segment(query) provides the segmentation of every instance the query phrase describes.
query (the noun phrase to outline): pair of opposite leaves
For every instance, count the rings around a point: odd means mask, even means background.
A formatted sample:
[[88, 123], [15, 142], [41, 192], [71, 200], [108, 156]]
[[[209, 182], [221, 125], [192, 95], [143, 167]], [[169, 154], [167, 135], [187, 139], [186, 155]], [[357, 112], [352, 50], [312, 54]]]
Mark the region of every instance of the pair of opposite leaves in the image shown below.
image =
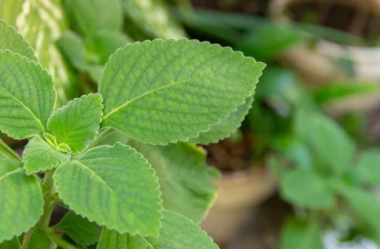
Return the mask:
[[[157, 41], [140, 43], [127, 46], [119, 51], [110, 59], [100, 81], [99, 91], [104, 97], [104, 107], [103, 126], [112, 126], [141, 141], [153, 144], [165, 144], [194, 137], [211, 128], [210, 132], [200, 134], [212, 134], [213, 127], [219, 128], [221, 132], [214, 133], [220, 136], [232, 125], [223, 125], [223, 121], [232, 119], [233, 115], [217, 124], [220, 120], [232, 112], [248, 98], [251, 103], [255, 84], [261, 72], [263, 65], [230, 50], [216, 45], [185, 40], [175, 41]], [[59, 143], [67, 143], [75, 153], [85, 148], [88, 140], [96, 136], [99, 120], [95, 125], [96, 129], [92, 129], [83, 121], [89, 121], [81, 115], [91, 113], [85, 108], [69, 108], [84, 99], [97, 98], [101, 100], [100, 95], [92, 95], [75, 100], [56, 112], [49, 118], [54, 105], [55, 95], [51, 80], [47, 73], [37, 64], [10, 52], [0, 52], [0, 70], [4, 72], [0, 79], [2, 99], [0, 99], [1, 112], [8, 121], [0, 122], [0, 129], [16, 138], [23, 138], [43, 133], [48, 119], [48, 129], [57, 139]], [[76, 197], [77, 204], [71, 198], [72, 185], [63, 183], [74, 170], [79, 169], [92, 176], [96, 176], [97, 186], [105, 189], [105, 196], [119, 187], [110, 188], [107, 184], [115, 179], [115, 174], [105, 175], [94, 171], [100, 156], [104, 151], [106, 165], [112, 160], [121, 161], [125, 170], [124, 158], [117, 159], [122, 153], [118, 152], [114, 153], [117, 149], [132, 153], [130, 158], [135, 158], [135, 165], [146, 163], [150, 171], [149, 164], [128, 147], [120, 145], [114, 147], [96, 148], [60, 168], [55, 177], [58, 189], [62, 187], [60, 194], [67, 203], [76, 211], [91, 219], [107, 225], [108, 217], [99, 217], [102, 211], [96, 210], [91, 215], [91, 206], [83, 207], [83, 199]], [[136, 208], [136, 212], [130, 212], [125, 221], [118, 216], [114, 223], [108, 223], [108, 227], [114, 228], [120, 232], [140, 232], [145, 235], [156, 235], [160, 223], [150, 226], [154, 217], [143, 218], [148, 212], [140, 214]], [[131, 190], [140, 189], [139, 195], [148, 189], [159, 194], [156, 181], [149, 179], [139, 188], [131, 185]], [[114, 198], [119, 198], [121, 193], [133, 198], [133, 194], [121, 190], [114, 193]], [[135, 174], [139, 180], [140, 174], [135, 166], [127, 177]], [[85, 147], [78, 149], [74, 149], [78, 141]], [[114, 206], [118, 207], [117, 203], [104, 208], [111, 211]], [[88, 132], [74, 133], [81, 127]], [[205, 140], [219, 140], [215, 136], [210, 138], [206, 136]], [[53, 120], [57, 120], [56, 129], [52, 128]], [[152, 170], [150, 175], [145, 171], [147, 177], [155, 177]], [[74, 142], [68, 141], [78, 137], [82, 138]], [[5, 110], [6, 106], [13, 108], [10, 112]], [[44, 143], [43, 139], [35, 138], [38, 142]], [[83, 167], [69, 167], [74, 164], [80, 165]], [[151, 188], [143, 185], [152, 182]], [[15, 88], [15, 82], [19, 83], [19, 89]], [[136, 220], [142, 225], [136, 227]], [[241, 113], [246, 113], [247, 106]], [[88, 159], [88, 164], [82, 163]], [[104, 177], [110, 177], [105, 182]], [[159, 204], [159, 198], [155, 201]]]

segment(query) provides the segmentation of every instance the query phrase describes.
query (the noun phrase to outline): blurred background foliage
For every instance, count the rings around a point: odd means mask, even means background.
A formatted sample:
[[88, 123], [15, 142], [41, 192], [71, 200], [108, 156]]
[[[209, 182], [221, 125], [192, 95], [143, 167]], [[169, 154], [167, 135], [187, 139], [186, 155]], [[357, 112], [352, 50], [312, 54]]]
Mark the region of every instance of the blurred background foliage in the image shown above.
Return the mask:
[[[203, 146], [208, 153], [207, 162], [222, 171], [222, 179], [215, 183], [223, 190], [202, 227], [224, 248], [291, 249], [380, 248], [374, 244], [380, 244], [380, 205], [378, 192], [380, 185], [380, 152], [378, 148], [380, 135], [380, 69], [380, 3], [376, 0], [297, 0], [66, 0], [0, 0], [0, 16], [13, 26], [29, 41], [41, 63], [52, 75], [58, 91], [58, 106], [64, 105], [68, 100], [95, 91], [104, 66], [115, 51], [129, 43], [158, 38], [169, 39], [191, 38], [227, 46], [268, 64], [256, 90], [253, 103], [241, 127], [228, 138], [217, 143]], [[115, 141], [129, 140], [118, 133], [108, 131], [92, 143], [111, 144]], [[2, 135], [3, 140], [16, 149], [22, 149], [25, 142], [14, 141]], [[173, 149], [163, 147], [161, 153], [176, 153]], [[189, 210], [189, 214], [201, 220], [196, 210]], [[231, 214], [240, 213], [240, 217], [221, 215], [222, 211]], [[235, 201], [233, 195], [241, 196], [242, 202]], [[234, 186], [246, 178], [244, 185]]]

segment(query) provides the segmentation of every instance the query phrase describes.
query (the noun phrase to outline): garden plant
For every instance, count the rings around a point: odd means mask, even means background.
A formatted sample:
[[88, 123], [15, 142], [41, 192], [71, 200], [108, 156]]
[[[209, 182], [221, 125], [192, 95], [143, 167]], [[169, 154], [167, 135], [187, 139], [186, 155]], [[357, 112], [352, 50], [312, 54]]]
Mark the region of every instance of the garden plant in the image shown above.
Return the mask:
[[[129, 44], [117, 50], [109, 59], [105, 66], [98, 83], [98, 92], [76, 98], [60, 108], [55, 108], [56, 94], [52, 78], [47, 70], [40, 65], [28, 43], [14, 28], [0, 20], [0, 131], [15, 139], [29, 139], [21, 158], [4, 143], [0, 142], [0, 248], [51, 248], [54, 244], [65, 249], [81, 248], [96, 244], [97, 248], [217, 248], [216, 244], [197, 225], [204, 217], [215, 196], [215, 188], [211, 181], [219, 175], [217, 171], [206, 166], [204, 152], [194, 144], [205, 144], [220, 140], [236, 130], [244, 116], [251, 103], [256, 85], [265, 65], [228, 48], [194, 40], [156, 40]], [[95, 146], [95, 141], [111, 130], [116, 130], [128, 136], [128, 144], [117, 143], [112, 146]], [[51, 216], [56, 203], [72, 210], [56, 225], [50, 226]]]

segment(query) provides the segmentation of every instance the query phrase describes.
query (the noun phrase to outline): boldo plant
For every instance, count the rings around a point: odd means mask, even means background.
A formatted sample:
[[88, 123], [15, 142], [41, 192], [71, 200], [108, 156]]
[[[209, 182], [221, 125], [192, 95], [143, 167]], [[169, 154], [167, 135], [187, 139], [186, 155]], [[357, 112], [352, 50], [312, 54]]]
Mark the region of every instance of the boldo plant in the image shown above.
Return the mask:
[[[205, 144], [222, 139], [237, 129], [251, 105], [255, 87], [265, 65], [230, 49], [194, 40], [158, 40], [129, 44], [115, 52], [109, 59], [100, 78], [98, 92], [75, 99], [55, 110], [56, 92], [51, 76], [39, 63], [28, 43], [11, 27], [0, 20], [0, 130], [12, 138], [29, 140], [23, 152], [22, 159], [0, 139], [0, 248], [48, 248], [57, 247], [67, 249], [92, 247], [100, 249], [113, 248], [179, 248], [184, 249], [218, 248], [197, 224], [202, 220], [215, 197], [215, 188], [211, 180], [218, 177], [218, 172], [206, 166], [204, 152], [194, 144]], [[116, 130], [128, 136], [128, 144], [117, 143], [112, 146], [104, 145], [96, 146], [95, 141], [111, 130]], [[57, 203], [70, 210], [57, 225], [50, 226], [52, 211]]]

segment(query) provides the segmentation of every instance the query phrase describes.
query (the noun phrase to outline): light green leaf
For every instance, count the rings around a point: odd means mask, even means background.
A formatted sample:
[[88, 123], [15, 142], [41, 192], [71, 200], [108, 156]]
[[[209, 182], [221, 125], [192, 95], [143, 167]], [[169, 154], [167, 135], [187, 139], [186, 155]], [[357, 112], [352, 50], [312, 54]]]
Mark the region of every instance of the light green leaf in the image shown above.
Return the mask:
[[122, 8], [121, 4], [119, 0], [66, 0], [65, 3], [66, 11], [72, 24], [83, 36], [88, 37], [93, 37], [97, 31], [102, 30], [112, 30], [117, 31], [121, 29], [123, 21]]
[[162, 0], [122, 0], [123, 5], [125, 11], [127, 15], [131, 20], [133, 22], [150, 35], [154, 38], [161, 38], [166, 39], [170, 38], [177, 39], [187, 37], [184, 31], [175, 20], [171, 17], [165, 4]]
[[43, 229], [38, 227], [34, 229], [33, 230], [28, 241], [27, 245], [25, 249], [54, 249], [53, 244], [49, 237], [48, 232]]
[[369, 229], [373, 232], [373, 236], [376, 240], [380, 242], [380, 224], [378, 221], [377, 217], [380, 217], [380, 202], [377, 196], [361, 189], [348, 186], [344, 184], [336, 185], [337, 189], [348, 202], [352, 205], [355, 210], [357, 215], [368, 225]]
[[201, 230], [199, 226], [189, 219], [181, 215], [164, 209], [162, 224], [158, 238], [150, 237], [143, 238], [139, 235], [133, 236], [126, 234], [118, 234], [114, 231], [111, 231], [104, 229], [97, 249], [104, 249], [113, 248], [117, 249], [121, 248], [136, 249], [167, 249], [171, 248], [192, 249], [218, 249], [218, 246], [213, 241], [205, 232]]
[[48, 143], [53, 147], [54, 147], [54, 148], [58, 146], [58, 143], [55, 137], [52, 135], [48, 133], [43, 133], [43, 136]]
[[65, 143], [63, 143], [59, 144], [56, 148], [57, 150], [63, 153], [72, 153], [72, 151], [70, 147], [70, 146]]
[[139, 233], [148, 236], [157, 236], [160, 224], [161, 202], [157, 179], [147, 160], [140, 154], [130, 147], [121, 144], [117, 144], [113, 147], [107, 146], [102, 146], [91, 149], [84, 154], [58, 168], [54, 176], [55, 183], [60, 197], [69, 207], [77, 213], [101, 225], [105, 225], [108, 229], [114, 229], [121, 233], [127, 232], [133, 234]]
[[14, 27], [8, 25], [5, 21], [0, 19], [0, 50], [6, 50], [6, 49], [10, 50], [14, 53], [18, 53], [19, 54], [37, 62], [37, 58], [35, 57], [33, 49], [29, 46], [28, 42], [19, 34], [17, 32], [14, 28]]
[[321, 232], [316, 222], [301, 220], [294, 218], [287, 221], [286, 225], [282, 232], [281, 237], [282, 244], [281, 249], [323, 249], [324, 247], [322, 243], [321, 237]]
[[90, 245], [95, 243], [99, 240], [102, 228], [95, 223], [88, 221], [89, 220], [78, 215], [73, 212], [68, 212], [59, 224], [54, 227], [54, 230], [63, 232], [76, 242], [80, 244], [86, 245]]
[[111, 126], [140, 141], [155, 144], [165, 145], [169, 142], [186, 141], [190, 138], [197, 137], [200, 132], [208, 131], [211, 125], [218, 123], [232, 112], [236, 111], [237, 106], [244, 104], [246, 98], [254, 93], [255, 86], [265, 65], [257, 62], [252, 58], [246, 58], [240, 53], [234, 52], [229, 48], [223, 48], [219, 46], [193, 40], [182, 40], [178, 41], [170, 40], [156, 40], [128, 45], [111, 56], [100, 79], [99, 91], [104, 98], [105, 113], [102, 124], [104, 126]]
[[281, 185], [281, 193], [284, 198], [297, 206], [305, 207], [312, 209], [328, 209], [334, 207], [335, 203], [334, 195], [330, 191], [328, 187], [328, 183], [316, 172], [310, 168], [298, 168], [282, 174], [280, 183]]
[[[55, 42], [60, 36], [62, 32], [66, 27], [66, 21], [61, 10], [60, 0], [49, 0], [48, 2], [41, 0], [35, 0], [31, 1], [23, 0], [1, 0], [0, 8], [0, 18], [4, 18], [11, 25], [15, 26], [16, 30], [29, 42], [35, 53], [34, 53], [43, 67], [49, 71], [53, 78], [58, 95], [57, 104], [59, 106], [65, 103], [69, 100], [73, 98], [78, 94], [77, 90], [76, 81], [72, 80], [60, 52], [57, 48]], [[3, 12], [12, 12], [11, 18], [7, 19], [8, 13]]]
[[66, 105], [54, 112], [52, 116], [49, 118], [47, 126], [50, 133], [54, 135], [57, 139], [58, 143], [65, 143], [70, 146], [73, 153], [80, 152], [86, 148], [90, 140], [96, 137], [101, 119], [103, 106], [102, 103], [102, 98], [100, 94], [91, 94], [72, 100]]
[[43, 140], [38, 136], [36, 136], [27, 144], [23, 153], [23, 159], [25, 163], [24, 166], [28, 175], [38, 172], [42, 171], [46, 171], [54, 168], [60, 165], [69, 161], [71, 157], [71, 154], [65, 154], [60, 152], [54, 148], [49, 144]]
[[56, 95], [50, 75], [39, 65], [35, 62], [28, 59], [12, 53], [8, 51], [0, 51], [0, 130], [12, 137], [18, 139], [24, 138], [45, 132], [45, 125], [47, 120], [51, 114], [54, 106]]
[[202, 133], [197, 137], [189, 140], [190, 143], [203, 144], [215, 143], [227, 137], [228, 137], [240, 127], [242, 122], [247, 114], [252, 105], [253, 101], [253, 96], [246, 99], [246, 103], [238, 107], [237, 111], [232, 113], [226, 118], [221, 120], [219, 124], [212, 125], [209, 131]]
[[216, 198], [216, 187], [212, 181], [215, 175], [215, 169], [208, 166], [205, 161], [206, 157], [205, 153], [195, 146], [184, 143], [172, 144], [164, 147], [158, 146], [152, 146], [135, 141], [131, 141], [130, 145], [135, 148], [146, 157], [156, 172], [159, 179], [160, 189], [162, 193], [163, 205], [164, 208], [182, 214], [196, 222], [200, 222], [205, 216], [212, 203]]
[[375, 186], [380, 186], [380, 150], [368, 150], [370, 151], [363, 152], [360, 156], [358, 164], [355, 170], [361, 181], [365, 183], [371, 184]]
[[336, 173], [342, 173], [351, 163], [356, 149], [354, 143], [345, 130], [341, 127], [332, 119], [320, 113], [305, 111], [300, 111], [296, 117], [296, 132], [310, 147], [316, 158], [326, 168]]
[[9, 159], [17, 161], [21, 161], [21, 160], [17, 154], [1, 139], [0, 140], [0, 159]]
[[8, 241], [4, 241], [4, 242], [0, 244], [0, 249], [21, 249], [21, 246], [19, 241], [17, 237], [12, 238], [14, 239]]
[[93, 42], [95, 52], [100, 56], [100, 62], [102, 65], [106, 64], [106, 63], [111, 55], [116, 52], [117, 49], [123, 47], [127, 44], [132, 42], [132, 39], [126, 36], [124, 33], [116, 31], [103, 30], [98, 32], [97, 32], [94, 37], [92, 42]]
[[43, 212], [43, 201], [41, 189], [37, 177], [33, 176], [27, 176], [24, 171], [22, 163], [4, 159], [0, 159], [0, 221], [0, 243], [6, 240], [8, 240], [23, 233], [36, 224]]
[[65, 31], [57, 41], [57, 44], [60, 49], [64, 55], [75, 69], [82, 71], [86, 68], [87, 64], [86, 59], [86, 49], [85, 45], [80, 36], [75, 33], [71, 31]]

